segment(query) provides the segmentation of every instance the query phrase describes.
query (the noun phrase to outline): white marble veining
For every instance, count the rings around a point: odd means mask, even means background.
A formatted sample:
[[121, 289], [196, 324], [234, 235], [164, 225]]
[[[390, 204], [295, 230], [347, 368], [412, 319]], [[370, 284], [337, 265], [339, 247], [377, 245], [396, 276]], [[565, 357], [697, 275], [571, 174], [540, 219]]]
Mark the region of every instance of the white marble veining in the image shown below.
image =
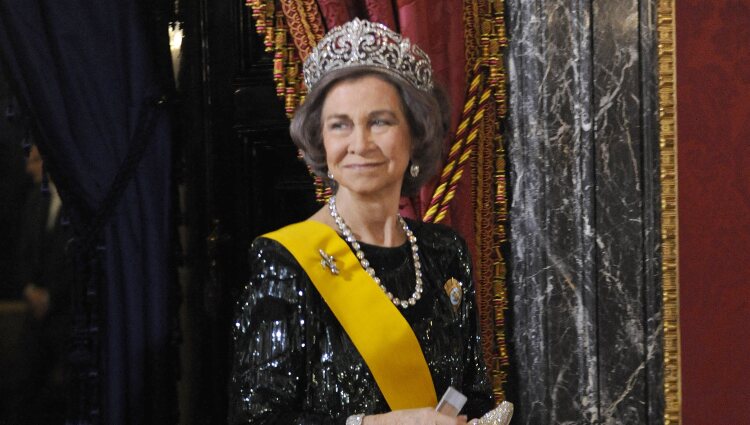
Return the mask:
[[660, 321], [658, 263], [656, 172], [655, 82], [652, 53], [655, 27], [651, 14], [656, 0], [568, 1], [540, 1], [506, 0], [510, 41], [507, 57], [510, 110], [507, 128], [511, 192], [510, 260], [513, 334], [511, 346], [516, 412], [514, 423], [534, 424], [627, 423], [657, 423], [659, 399], [652, 394], [659, 391]]

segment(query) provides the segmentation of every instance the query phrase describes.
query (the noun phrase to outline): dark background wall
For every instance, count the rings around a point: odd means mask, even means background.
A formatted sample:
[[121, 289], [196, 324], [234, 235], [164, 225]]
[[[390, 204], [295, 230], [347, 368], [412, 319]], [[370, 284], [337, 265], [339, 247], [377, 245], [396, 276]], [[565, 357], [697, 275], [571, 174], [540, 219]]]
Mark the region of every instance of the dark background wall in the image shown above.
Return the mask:
[[683, 424], [750, 424], [750, 367], [747, 362], [750, 348], [750, 217], [750, 99], [750, 1], [719, 0], [710, 2], [690, 0], [676, 2], [677, 100], [678, 147], [679, 279]]
[[18, 254], [22, 208], [27, 195], [32, 188], [32, 181], [25, 171], [25, 154], [22, 146], [24, 140], [32, 140], [26, 136], [29, 124], [26, 114], [21, 110], [4, 69], [0, 68], [0, 234], [5, 242], [0, 245], [0, 299], [20, 300], [22, 289], [16, 279], [16, 265], [19, 259]]
[[230, 333], [236, 300], [247, 276], [247, 252], [253, 238], [262, 233], [305, 218], [317, 208], [312, 181], [303, 163], [296, 158], [296, 151], [288, 135], [288, 121], [274, 88], [272, 56], [264, 51], [261, 38], [256, 34], [250, 8], [242, 1], [182, 0], [179, 18], [184, 21], [185, 34], [179, 78], [180, 102], [176, 119], [177, 127], [176, 171], [181, 201], [181, 212], [178, 218], [182, 240], [181, 284], [183, 295], [181, 314], [182, 336], [180, 394], [180, 424], [220, 424], [226, 422], [228, 379], [231, 356]]
[[21, 337], [23, 333], [25, 306], [21, 301], [23, 285], [18, 280], [19, 249], [21, 242], [22, 215], [27, 196], [34, 189], [30, 178], [25, 171], [25, 155], [21, 144], [26, 136], [27, 122], [15, 99], [5, 71], [0, 68], [0, 236], [4, 242], [0, 246], [0, 423], [9, 416], [14, 395], [18, 393], [17, 371], [21, 352]]

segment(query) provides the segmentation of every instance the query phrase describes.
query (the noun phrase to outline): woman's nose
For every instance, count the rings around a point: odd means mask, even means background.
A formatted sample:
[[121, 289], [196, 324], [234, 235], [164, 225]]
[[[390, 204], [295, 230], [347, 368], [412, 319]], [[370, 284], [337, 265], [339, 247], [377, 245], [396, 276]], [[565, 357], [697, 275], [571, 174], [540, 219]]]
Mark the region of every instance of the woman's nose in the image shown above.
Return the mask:
[[372, 134], [366, 126], [359, 126], [354, 133], [349, 148], [350, 153], [359, 154], [366, 152], [372, 148], [373, 144], [372, 138]]

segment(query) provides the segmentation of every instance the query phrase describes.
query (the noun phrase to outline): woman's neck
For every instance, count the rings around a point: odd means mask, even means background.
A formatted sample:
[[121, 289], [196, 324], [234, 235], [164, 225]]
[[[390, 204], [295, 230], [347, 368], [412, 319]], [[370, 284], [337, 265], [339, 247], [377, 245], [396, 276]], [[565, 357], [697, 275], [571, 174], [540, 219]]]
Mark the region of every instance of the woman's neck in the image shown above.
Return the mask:
[[[355, 196], [346, 191], [339, 191], [336, 196], [336, 204], [339, 216], [341, 216], [358, 241], [373, 245], [390, 247], [399, 246], [405, 242], [405, 235], [397, 217], [399, 201], [399, 196], [371, 198]], [[327, 204], [319, 213], [318, 218], [324, 218], [326, 223], [338, 231], [338, 227], [330, 215]]]

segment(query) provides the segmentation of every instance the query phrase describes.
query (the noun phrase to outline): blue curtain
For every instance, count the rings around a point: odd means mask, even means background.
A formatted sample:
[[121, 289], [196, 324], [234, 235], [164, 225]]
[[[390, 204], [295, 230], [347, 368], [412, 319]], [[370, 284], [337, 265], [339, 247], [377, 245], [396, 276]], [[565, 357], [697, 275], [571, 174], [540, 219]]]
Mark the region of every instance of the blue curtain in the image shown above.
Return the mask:
[[39, 130], [38, 145], [70, 216], [77, 237], [70, 249], [77, 255], [76, 319], [71, 359], [76, 367], [72, 376], [78, 400], [73, 403], [71, 423], [175, 423], [176, 413], [173, 330], [174, 299], [170, 249], [173, 234], [170, 221], [171, 201], [171, 137], [168, 112], [161, 102], [165, 90], [148, 25], [138, 2], [103, 0], [82, 1], [0, 0], [0, 52], [21, 100], [31, 112]]

